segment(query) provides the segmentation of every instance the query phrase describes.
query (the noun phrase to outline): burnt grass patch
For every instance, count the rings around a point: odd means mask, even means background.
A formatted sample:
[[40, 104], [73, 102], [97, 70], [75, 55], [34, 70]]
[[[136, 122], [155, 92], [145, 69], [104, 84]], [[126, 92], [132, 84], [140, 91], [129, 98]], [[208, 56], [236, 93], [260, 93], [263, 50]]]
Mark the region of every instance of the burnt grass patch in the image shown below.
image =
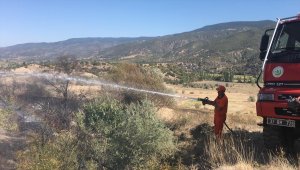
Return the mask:
[[[178, 140], [180, 145], [179, 149], [175, 155], [174, 159], [178, 161], [186, 166], [191, 166], [196, 167], [199, 169], [212, 169], [215, 167], [212, 163], [211, 159], [207, 153], [207, 147], [214, 142], [219, 143], [215, 140], [213, 130], [213, 126], [206, 123], [203, 123], [196, 126], [189, 131], [191, 137], [185, 137], [189, 135], [181, 133]], [[238, 152], [243, 156], [247, 157], [247, 154], [252, 154], [251, 161], [250, 163], [264, 165], [268, 164], [271, 160], [270, 158], [272, 154], [275, 155], [279, 153], [272, 153], [264, 147], [263, 138], [262, 132], [250, 132], [246, 130], [240, 129], [234, 129], [233, 133], [226, 129], [224, 125], [223, 132], [223, 139], [220, 145], [227, 147], [234, 147], [234, 150]], [[296, 158], [297, 154], [290, 155], [288, 152], [285, 156], [289, 162], [293, 165], [298, 165], [298, 162]], [[235, 158], [229, 158], [233, 155], [228, 155], [228, 160], [224, 160], [230, 164], [236, 164], [239, 160]], [[229, 140], [232, 141], [229, 145], [224, 143]], [[216, 154], [220, 154], [221, 150], [220, 149], [219, 153], [213, 153]], [[185, 143], [181, 146], [180, 143]], [[175, 164], [177, 162], [173, 160]]]

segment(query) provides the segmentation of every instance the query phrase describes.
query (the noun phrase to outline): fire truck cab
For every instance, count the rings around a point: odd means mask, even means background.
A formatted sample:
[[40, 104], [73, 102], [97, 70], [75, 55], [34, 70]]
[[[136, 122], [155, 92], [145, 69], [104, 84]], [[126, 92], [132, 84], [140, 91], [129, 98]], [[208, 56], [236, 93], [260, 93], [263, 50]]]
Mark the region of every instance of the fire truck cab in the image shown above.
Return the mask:
[[[265, 146], [270, 149], [274, 149], [279, 147], [288, 148], [293, 147], [295, 140], [300, 137], [300, 105], [295, 104], [295, 98], [300, 97], [300, 14], [298, 16], [280, 19], [278, 19], [275, 29], [270, 29], [266, 30], [264, 35], [262, 36], [260, 48], [260, 58], [263, 62], [262, 70], [263, 80], [263, 87], [260, 87], [258, 83], [257, 83], [260, 88], [258, 95], [256, 106], [257, 115], [263, 117], [263, 135]], [[294, 105], [290, 104], [294, 102]]]

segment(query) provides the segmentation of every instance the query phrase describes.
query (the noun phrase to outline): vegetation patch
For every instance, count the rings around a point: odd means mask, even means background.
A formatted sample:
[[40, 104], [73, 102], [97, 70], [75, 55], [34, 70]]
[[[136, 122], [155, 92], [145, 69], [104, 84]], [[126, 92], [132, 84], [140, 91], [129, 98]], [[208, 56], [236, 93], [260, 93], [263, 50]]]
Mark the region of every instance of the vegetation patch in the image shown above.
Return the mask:
[[11, 110], [7, 109], [0, 109], [0, 129], [3, 129], [9, 131], [17, 131], [18, 127], [16, 120], [16, 116]]

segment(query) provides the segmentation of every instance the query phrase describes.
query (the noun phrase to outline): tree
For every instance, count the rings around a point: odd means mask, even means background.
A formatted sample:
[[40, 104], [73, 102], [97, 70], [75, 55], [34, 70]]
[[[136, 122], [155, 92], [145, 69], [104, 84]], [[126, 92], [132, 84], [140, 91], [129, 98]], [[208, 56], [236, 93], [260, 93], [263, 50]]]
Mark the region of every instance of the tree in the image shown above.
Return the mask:
[[[116, 65], [108, 74], [108, 79], [120, 85], [128, 86], [128, 87], [146, 90], [159, 92], [168, 93], [168, 91], [164, 84], [163, 75], [159, 69], [148, 68], [144, 68], [134, 64], [122, 63]], [[172, 105], [174, 101], [171, 97], [160, 95], [155, 94], [138, 92], [133, 90], [123, 90], [119, 92], [123, 101], [128, 104], [133, 103], [141, 102], [142, 100], [147, 99], [153, 102], [156, 106], [160, 108], [160, 107]]]
[[232, 71], [228, 70], [225, 70], [223, 73], [223, 78], [225, 82], [233, 82], [234, 75]]
[[[51, 107], [47, 102], [43, 105], [43, 110], [48, 113], [46, 116], [47, 121], [48, 121], [54, 124], [56, 128], [61, 130], [64, 129], [68, 129], [70, 128], [70, 124], [74, 115], [73, 114], [79, 106], [80, 104], [79, 105], [81, 99], [77, 100], [74, 94], [71, 93], [69, 89], [70, 83], [70, 81], [66, 79], [67, 80], [59, 79], [54, 77], [52, 80], [46, 79], [46, 82], [52, 86], [53, 87], [55, 92], [57, 93], [58, 97], [54, 96], [50, 96], [48, 103], [52, 103]], [[63, 73], [69, 75], [70, 75], [78, 65], [78, 63], [73, 57], [69, 56], [60, 56], [62, 57], [58, 57], [55, 66], [55, 70], [59, 72], [59, 73]]]
[[64, 55], [65, 56], [61, 56], [56, 59], [55, 66], [55, 70], [59, 72], [65, 73], [65, 74], [69, 75], [76, 69], [79, 64], [77, 60], [73, 57], [72, 56]]

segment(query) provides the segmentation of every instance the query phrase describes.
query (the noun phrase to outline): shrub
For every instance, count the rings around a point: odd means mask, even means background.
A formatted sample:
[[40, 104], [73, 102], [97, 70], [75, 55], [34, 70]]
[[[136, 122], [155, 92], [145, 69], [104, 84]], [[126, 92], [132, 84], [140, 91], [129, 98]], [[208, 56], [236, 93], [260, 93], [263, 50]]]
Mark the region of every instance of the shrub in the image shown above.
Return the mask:
[[27, 150], [23, 151], [19, 151], [17, 154], [18, 165], [18, 169], [22, 169], [26, 170], [33, 169], [76, 169], [78, 165], [76, 156], [78, 152], [74, 145], [75, 141], [75, 136], [68, 132], [62, 132], [56, 136], [53, 140], [45, 144], [41, 141], [37, 135], [32, 136]]
[[[152, 91], [159, 92], [168, 93], [168, 91], [164, 84], [163, 75], [159, 69], [148, 68], [144, 68], [140, 66], [132, 64], [123, 63], [115, 66], [108, 74], [108, 79], [118, 84], [134, 88]], [[123, 101], [128, 104], [140, 102], [145, 99], [152, 101], [155, 105], [159, 107], [168, 106], [172, 105], [175, 101], [170, 97], [149, 93], [142, 92], [136, 91], [132, 90], [121, 90], [121, 97], [123, 97]]]
[[57, 57], [56, 61], [55, 62], [55, 70], [61, 72], [68, 74], [71, 74], [78, 66], [78, 60], [77, 62], [74, 56], [63, 55], [65, 56], [61, 56]]
[[19, 164], [18, 169], [103, 169], [157, 169], [162, 161], [175, 153], [175, 146], [173, 134], [161, 121], [156, 118], [155, 113], [155, 109], [151, 103], [144, 101], [139, 104], [123, 105], [115, 100], [103, 98], [88, 104], [84, 106], [83, 111], [76, 114], [76, 120], [77, 124], [69, 131], [64, 130], [57, 133], [53, 136], [51, 140], [43, 141], [41, 136], [37, 135], [29, 142], [28, 150], [20, 151], [17, 155], [17, 159]]
[[17, 118], [14, 117], [16, 117], [11, 110], [7, 109], [0, 109], [0, 129], [2, 129], [10, 131], [16, 131], [17, 129], [17, 124], [15, 123], [11, 123], [16, 121], [12, 120]]
[[208, 89], [210, 87], [205, 83], [203, 86], [204, 89]]
[[109, 101], [102, 101], [104, 100], [87, 105], [84, 109], [84, 123], [90, 132], [99, 136], [107, 142], [105, 152], [98, 155], [105, 164], [114, 169], [123, 169], [130, 168], [128, 169], [139, 168], [137, 169], [155, 167], [159, 165], [161, 159], [164, 159], [173, 154], [175, 147], [173, 140], [173, 135], [171, 131], [165, 127], [163, 123], [156, 118], [154, 108], [151, 103], [144, 101], [139, 104], [132, 104], [128, 106], [124, 106], [115, 100]]
[[251, 102], [255, 102], [255, 97], [253, 96], [249, 96], [248, 101]]

